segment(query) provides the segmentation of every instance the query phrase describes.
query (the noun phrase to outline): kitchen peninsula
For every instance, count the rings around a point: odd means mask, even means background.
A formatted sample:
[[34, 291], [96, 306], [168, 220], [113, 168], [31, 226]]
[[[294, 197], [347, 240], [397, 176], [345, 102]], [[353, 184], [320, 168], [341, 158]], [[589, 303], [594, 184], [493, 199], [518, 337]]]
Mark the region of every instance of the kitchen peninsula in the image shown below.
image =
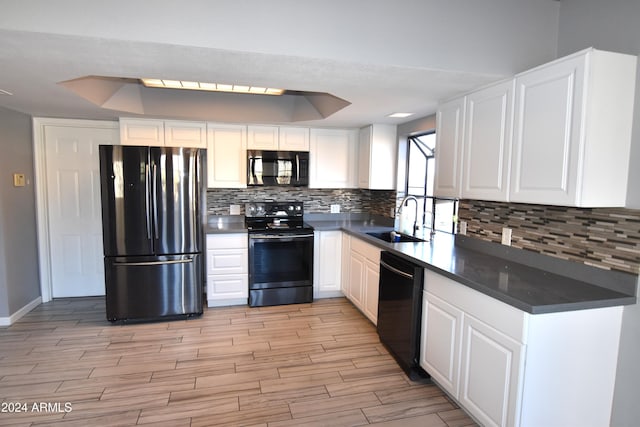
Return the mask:
[[[611, 412], [623, 306], [636, 303], [635, 286], [637, 276], [620, 272], [608, 271], [467, 237], [437, 233], [430, 242], [387, 243], [366, 233], [392, 229], [383, 221], [309, 221], [318, 233], [340, 230], [343, 235], [343, 270], [349, 268], [344, 252], [352, 248], [355, 241], [393, 252], [425, 267], [420, 364], [444, 390], [483, 425], [566, 425], [578, 423], [582, 425], [606, 425]], [[366, 302], [363, 311], [367, 316]]]

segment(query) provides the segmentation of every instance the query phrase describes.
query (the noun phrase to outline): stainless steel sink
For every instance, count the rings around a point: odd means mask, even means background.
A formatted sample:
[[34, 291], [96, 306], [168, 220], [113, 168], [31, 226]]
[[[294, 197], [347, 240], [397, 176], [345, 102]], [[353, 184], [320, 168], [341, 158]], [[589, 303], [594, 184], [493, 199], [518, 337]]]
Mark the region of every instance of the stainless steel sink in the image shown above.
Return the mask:
[[381, 240], [392, 243], [407, 242], [425, 242], [425, 240], [412, 236], [402, 233], [388, 231], [390, 232], [367, 232], [366, 234]]

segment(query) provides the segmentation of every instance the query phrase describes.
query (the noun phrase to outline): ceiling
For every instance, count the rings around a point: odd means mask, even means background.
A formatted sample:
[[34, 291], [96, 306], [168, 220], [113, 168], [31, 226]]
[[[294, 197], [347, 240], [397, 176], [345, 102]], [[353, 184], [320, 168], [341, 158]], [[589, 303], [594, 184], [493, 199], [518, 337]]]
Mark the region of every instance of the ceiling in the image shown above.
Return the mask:
[[[488, 42], [484, 52], [475, 52], [465, 45], [456, 44], [457, 50], [434, 47], [413, 39], [396, 48], [363, 36], [354, 42], [348, 35], [357, 31], [357, 26], [340, 30], [346, 47], [334, 36], [322, 41], [310, 31], [298, 45], [288, 35], [286, 47], [277, 28], [288, 21], [270, 22], [271, 33], [265, 32], [262, 21], [254, 21], [256, 33], [239, 40], [223, 37], [235, 27], [223, 28], [216, 38], [204, 39], [188, 34], [190, 22], [176, 23], [163, 29], [145, 25], [170, 18], [171, 13], [146, 17], [137, 34], [133, 20], [119, 19], [109, 26], [100, 20], [65, 25], [54, 18], [63, 14], [64, 5], [55, 8], [41, 0], [38, 11], [20, 9], [21, 2], [0, 1], [4, 18], [0, 17], [0, 89], [13, 95], [0, 94], [0, 106], [35, 116], [98, 119], [117, 119], [120, 115], [251, 123], [292, 124], [335, 127], [359, 127], [371, 123], [400, 123], [433, 114], [439, 100], [500, 79], [541, 58], [553, 56], [554, 50], [546, 38], [541, 45], [530, 46], [527, 56], [521, 53], [523, 47], [490, 30], [483, 33]], [[297, 93], [281, 97], [146, 88], [136, 82], [141, 77], [225, 83], [284, 88]], [[325, 93], [344, 101], [337, 107], [328, 109], [328, 98], [308, 97], [309, 92]], [[393, 112], [412, 112], [412, 116], [402, 119], [387, 118]], [[261, 38], [274, 40], [274, 44], [260, 43]], [[69, 5], [81, 6], [77, 1], [63, 0]], [[537, 27], [531, 24], [531, 31], [546, 31]], [[372, 35], [380, 32], [373, 26], [369, 30]], [[303, 28], [313, 23], [295, 22]], [[532, 35], [524, 30], [522, 40]], [[113, 5], [130, 3], [114, 0]], [[96, 9], [95, 16], [106, 12]]]

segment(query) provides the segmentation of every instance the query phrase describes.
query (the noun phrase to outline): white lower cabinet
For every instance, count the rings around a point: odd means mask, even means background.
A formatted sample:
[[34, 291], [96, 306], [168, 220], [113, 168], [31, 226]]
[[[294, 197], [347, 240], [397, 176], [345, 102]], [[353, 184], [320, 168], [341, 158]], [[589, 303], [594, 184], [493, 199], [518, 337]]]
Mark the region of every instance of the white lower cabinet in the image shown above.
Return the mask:
[[342, 244], [342, 231], [315, 231], [314, 236], [314, 298], [327, 298], [343, 296], [341, 288], [341, 273], [342, 256], [341, 252]]
[[431, 294], [423, 291], [422, 336], [420, 354], [420, 364], [438, 383], [446, 391], [455, 398], [459, 398], [459, 389], [458, 385], [460, 356], [460, 349], [462, 337], [462, 311]]
[[343, 247], [343, 251], [348, 251], [348, 255], [347, 274], [343, 275], [343, 293], [365, 316], [375, 324], [377, 323], [379, 275], [380, 249], [356, 238], [351, 237], [347, 248]]
[[207, 302], [209, 307], [247, 304], [248, 294], [248, 239], [246, 233], [235, 233], [231, 234], [207, 234], [207, 255], [206, 259], [207, 283]]
[[608, 425], [612, 406], [623, 307], [614, 307], [531, 315], [427, 269], [424, 282], [420, 364], [444, 390], [450, 394], [462, 408], [484, 426], [597, 426]]
[[496, 329], [466, 314], [463, 319], [463, 333], [460, 374], [460, 389], [459, 400], [463, 407], [467, 408], [484, 426], [510, 426], [515, 424], [517, 418], [518, 400], [518, 393], [520, 386], [520, 371], [524, 345], [517, 341], [510, 338]]

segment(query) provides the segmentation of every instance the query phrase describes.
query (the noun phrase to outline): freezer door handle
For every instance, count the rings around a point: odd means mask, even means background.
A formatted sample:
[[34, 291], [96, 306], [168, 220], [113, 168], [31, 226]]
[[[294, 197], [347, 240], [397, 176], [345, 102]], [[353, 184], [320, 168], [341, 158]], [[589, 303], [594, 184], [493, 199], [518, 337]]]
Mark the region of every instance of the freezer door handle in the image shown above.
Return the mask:
[[157, 182], [157, 165], [154, 163], [152, 167], [152, 181], [154, 206], [153, 207], [153, 212], [154, 232], [156, 241], [159, 237], [158, 226], [158, 206], [157, 208], [158, 203]]
[[176, 260], [162, 261], [156, 261], [134, 262], [114, 262], [113, 265], [118, 266], [148, 266], [159, 265], [182, 264], [186, 264], [194, 262], [193, 258], [189, 259]]
[[148, 163], [145, 167], [145, 190], [146, 188], [145, 194], [146, 220], [147, 237], [149, 240], [152, 238], [151, 223], [151, 219], [150, 206], [151, 202], [150, 199], [151, 195], [149, 190], [150, 184], [150, 177], [151, 179], [150, 171]]
[[380, 261], [380, 265], [390, 271], [394, 273], [402, 276], [409, 279], [413, 279], [413, 275], [400, 270], [390, 265], [383, 261]]

